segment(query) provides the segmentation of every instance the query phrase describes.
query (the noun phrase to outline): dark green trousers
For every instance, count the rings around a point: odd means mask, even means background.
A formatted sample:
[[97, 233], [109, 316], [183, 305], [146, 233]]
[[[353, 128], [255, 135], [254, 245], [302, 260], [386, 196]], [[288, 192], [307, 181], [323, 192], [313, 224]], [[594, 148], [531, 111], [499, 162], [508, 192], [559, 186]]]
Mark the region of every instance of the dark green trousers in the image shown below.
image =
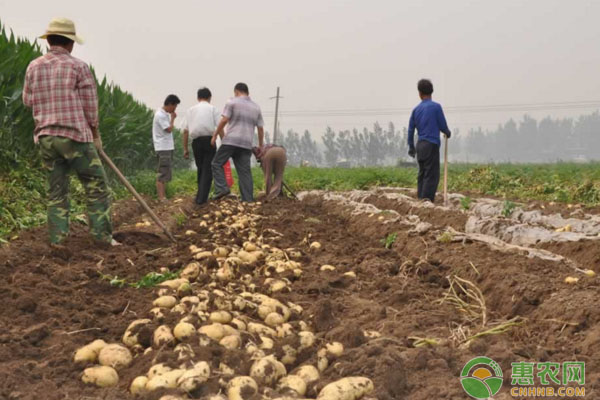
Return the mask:
[[48, 222], [49, 234], [51, 243], [61, 243], [69, 234], [69, 175], [71, 171], [75, 172], [86, 192], [88, 217], [90, 231], [94, 238], [103, 242], [110, 243], [112, 236], [112, 220], [109, 194], [106, 175], [100, 159], [93, 143], [82, 143], [64, 137], [42, 136], [39, 141], [41, 155], [44, 167], [48, 172], [49, 185]]

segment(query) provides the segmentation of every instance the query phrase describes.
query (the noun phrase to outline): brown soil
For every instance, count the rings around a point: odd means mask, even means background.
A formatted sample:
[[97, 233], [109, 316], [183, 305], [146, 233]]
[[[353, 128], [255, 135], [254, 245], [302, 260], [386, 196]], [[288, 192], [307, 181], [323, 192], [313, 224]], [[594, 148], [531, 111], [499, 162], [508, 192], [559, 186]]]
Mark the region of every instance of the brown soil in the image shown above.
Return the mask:
[[[576, 273], [566, 265], [497, 252], [480, 243], [439, 243], [437, 230], [449, 225], [462, 231], [465, 217], [462, 213], [422, 209], [416, 210], [383, 199], [369, 198], [377, 207], [415, 214], [435, 227], [423, 235], [408, 234], [405, 226], [384, 225], [366, 215], [351, 217], [345, 207], [310, 197], [302, 202], [283, 199], [262, 206], [259, 230], [274, 229], [285, 235], [276, 243], [279, 248], [297, 247], [304, 251], [302, 277], [293, 282], [291, 293], [276, 296], [281, 300], [291, 300], [305, 308], [303, 319], [311, 324], [321, 343], [335, 340], [345, 344], [344, 355], [331, 362], [318, 384], [307, 393], [312, 398], [323, 385], [345, 376], [365, 376], [374, 380], [377, 400], [466, 399], [457, 377], [467, 360], [483, 354], [496, 360], [504, 369], [505, 385], [498, 399], [508, 399], [511, 361], [586, 361], [587, 398], [596, 398], [600, 389], [600, 319], [598, 279], [582, 277], [576, 286], [566, 285], [563, 279]], [[173, 246], [153, 227], [135, 227], [144, 218], [134, 201], [126, 201], [116, 206], [117, 236], [125, 245], [110, 249], [95, 247], [82, 227], [76, 227], [65, 252], [46, 246], [44, 229], [29, 231], [0, 251], [0, 298], [5, 305], [0, 313], [0, 399], [129, 399], [127, 388], [134, 377], [146, 371], [156, 354], [138, 357], [131, 368], [123, 373], [118, 388], [98, 389], [81, 383], [82, 366], [72, 363], [73, 350], [97, 338], [118, 343], [131, 320], [145, 317], [155, 296], [154, 289], [115, 288], [99, 278], [99, 272], [136, 281], [146, 273], [165, 267], [175, 270], [190, 260], [185, 229], [193, 229], [195, 209], [187, 202], [158, 206], [158, 211], [181, 240]], [[470, 319], [447, 302], [440, 302], [449, 288], [448, 275], [469, 280], [482, 291], [486, 306], [485, 328], [481, 316]], [[549, 244], [546, 248], [568, 256], [599, 272], [600, 252], [590, 243]], [[215, 366], [222, 360], [240, 373], [249, 369], [247, 356], [215, 347], [194, 349]], [[474, 334], [517, 316], [523, 323], [500, 335], [488, 335], [464, 344], [459, 333]], [[216, 377], [190, 398], [197, 398], [219, 390]], [[440, 339], [440, 346], [415, 347], [415, 337]], [[385, 249], [380, 240], [392, 231], [399, 234], [391, 249]], [[302, 242], [309, 237], [322, 243], [322, 249], [312, 253]], [[336, 266], [336, 272], [321, 272], [318, 268], [325, 263]], [[176, 214], [186, 214], [189, 218], [178, 227]], [[378, 331], [379, 338], [365, 336], [365, 331]], [[343, 275], [350, 271], [356, 272], [356, 280]], [[158, 399], [162, 391], [146, 398]]]

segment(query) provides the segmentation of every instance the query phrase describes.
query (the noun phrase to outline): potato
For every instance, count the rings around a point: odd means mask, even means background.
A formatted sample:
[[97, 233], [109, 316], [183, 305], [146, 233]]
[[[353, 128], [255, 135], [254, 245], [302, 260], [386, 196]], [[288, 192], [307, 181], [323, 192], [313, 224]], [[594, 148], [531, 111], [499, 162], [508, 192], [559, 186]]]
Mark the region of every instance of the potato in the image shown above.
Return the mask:
[[282, 349], [284, 353], [282, 357], [281, 358], [281, 362], [285, 365], [291, 365], [295, 363], [297, 358], [297, 351], [291, 345], [287, 344], [282, 346]]
[[212, 252], [208, 251], [202, 251], [195, 253], [193, 257], [196, 260], [202, 260], [213, 256]]
[[210, 376], [210, 368], [207, 362], [201, 361], [196, 363], [193, 368], [186, 371], [178, 378], [177, 382], [177, 386], [182, 389], [188, 392], [195, 390], [199, 385], [207, 381]]
[[229, 312], [225, 311], [215, 311], [210, 314], [209, 318], [211, 322], [219, 323], [222, 324], [226, 324], [232, 321], [232, 316]]
[[308, 331], [302, 331], [298, 333], [298, 335], [300, 339], [300, 344], [299, 348], [300, 350], [309, 348], [313, 346], [315, 342], [315, 337], [313, 333]]
[[74, 362], [78, 363], [79, 362], [96, 362], [99, 352], [107, 345], [105, 341], [98, 339], [84, 346], [77, 350], [74, 356]]
[[284, 389], [292, 390], [300, 396], [305, 396], [307, 388], [307, 384], [304, 379], [299, 376], [295, 375], [289, 375], [280, 379], [277, 386], [279, 390]]
[[241, 259], [243, 263], [253, 264], [257, 262], [258, 258], [255, 254], [247, 252], [242, 250], [238, 252], [237, 257]]
[[274, 340], [268, 337], [264, 336], [260, 336], [261, 341], [260, 348], [261, 349], [265, 350], [269, 350], [273, 349], [274, 345]]
[[195, 356], [195, 353], [192, 348], [189, 344], [180, 343], [175, 347], [174, 351], [178, 356], [178, 361], [186, 360], [191, 359]]
[[315, 241], [310, 244], [310, 249], [313, 250], [320, 250], [322, 248], [321, 243]]
[[198, 329], [198, 333], [205, 335], [210, 338], [216, 341], [220, 341], [225, 335], [225, 329], [221, 323], [214, 323], [212, 324], [203, 326]]
[[175, 339], [173, 335], [169, 326], [165, 325], [160, 325], [155, 331], [153, 335], [153, 342], [156, 347], [160, 347], [167, 343], [173, 342]]
[[247, 400], [251, 398], [257, 394], [258, 390], [258, 386], [255, 380], [248, 376], [241, 376], [233, 378], [228, 384], [227, 389], [228, 400]]
[[153, 305], [157, 307], [164, 308], [170, 308], [174, 307], [177, 303], [177, 299], [173, 296], [167, 295], [159, 297], [158, 298], [154, 300]]
[[258, 250], [258, 248], [256, 245], [248, 241], [243, 244], [243, 249], [247, 252], [252, 252]]
[[317, 367], [321, 373], [322, 372], [329, 366], [329, 361], [327, 357], [327, 351], [324, 347], [317, 352]]
[[192, 290], [192, 288], [189, 282], [184, 282], [177, 288], [177, 292], [178, 296], [183, 297], [191, 294]]
[[275, 279], [267, 278], [269, 279], [265, 280], [265, 284], [267, 284], [271, 293], [275, 293], [280, 292], [288, 287], [287, 283], [284, 281], [279, 279]]
[[306, 383], [308, 385], [319, 380], [320, 376], [319, 371], [314, 366], [310, 365], [304, 365], [299, 367], [291, 373], [294, 375], [301, 377]]
[[246, 323], [241, 320], [237, 318], [233, 318], [231, 322], [230, 323], [239, 331], [245, 331], [247, 327]]
[[137, 376], [132, 382], [130, 386], [130, 393], [134, 395], [143, 393], [145, 390], [146, 385], [149, 379], [145, 376]]
[[374, 387], [373, 383], [370, 379], [362, 377], [347, 377], [326, 385], [320, 392], [316, 400], [356, 400], [373, 391]]
[[163, 388], [177, 388], [177, 380], [184, 374], [185, 370], [180, 369], [176, 369], [164, 373], [160, 375], [156, 375], [149, 379], [146, 385], [146, 390], [151, 391]]
[[274, 337], [277, 336], [277, 332], [271, 328], [261, 324], [253, 322], [249, 322], [247, 328], [249, 333], [268, 336]]
[[128, 347], [132, 347], [139, 344], [138, 339], [139, 327], [143, 325], [150, 324], [152, 321], [149, 319], [138, 319], [130, 323], [125, 332], [122, 338], [122, 342]]
[[114, 368], [107, 366], [93, 366], [95, 367], [86, 368], [83, 373], [82, 378], [82, 382], [87, 383], [94, 384], [99, 387], [108, 387], [117, 386], [119, 378], [117, 372]]
[[579, 280], [579, 278], [575, 277], [566, 277], [564, 280], [565, 283], [570, 284], [574, 284], [578, 282]]
[[202, 269], [200, 263], [196, 262], [192, 262], [185, 266], [181, 272], [180, 277], [184, 279], [188, 279], [190, 281], [195, 281], [200, 274], [200, 273]]
[[271, 386], [281, 378], [286, 375], [286, 371], [285, 366], [272, 355], [261, 358], [254, 362], [250, 370], [250, 376], [256, 380], [260, 384]]
[[276, 333], [277, 337], [282, 338], [283, 338], [295, 335], [294, 334], [293, 328], [291, 324], [287, 323], [281, 325], [276, 328]]
[[340, 357], [343, 353], [344, 349], [343, 344], [342, 344], [338, 342], [332, 342], [334, 343], [330, 343], [326, 344], [326, 347], [327, 353], [335, 357]]
[[214, 249], [213, 254], [216, 258], [225, 258], [229, 254], [229, 250], [227, 248], [223, 247], [216, 247], [218, 248]]
[[356, 273], [354, 271], [350, 271], [345, 273], [342, 275], [352, 278], [356, 278]]
[[281, 325], [285, 322], [285, 320], [283, 316], [275, 312], [272, 312], [267, 315], [264, 321], [267, 325], [271, 327], [275, 327]]
[[321, 266], [320, 271], [324, 272], [327, 271], [334, 271], [337, 269], [334, 266], [325, 264], [327, 265], [325, 265]]
[[125, 346], [118, 344], [110, 344], [104, 347], [103, 347], [98, 356], [99, 363], [102, 365], [111, 367], [117, 370], [126, 367], [130, 364], [132, 360], [132, 356], [130, 351]]
[[156, 321], [162, 321], [164, 318], [165, 317], [163, 311], [164, 310], [159, 307], [154, 307], [156, 308], [151, 309], [149, 313], [151, 314], [155, 322]]
[[191, 230], [186, 230], [185, 233], [186, 237], [187, 236], [195, 235], [196, 233], [195, 231]]
[[217, 279], [222, 282], [227, 282], [232, 280], [235, 278], [235, 274], [231, 267], [229, 265], [225, 264], [225, 265], [217, 270], [216, 275]]
[[149, 379], [151, 379], [156, 376], [162, 375], [172, 370], [173, 369], [161, 363], [152, 366], [148, 371], [147, 375]]
[[189, 285], [189, 280], [187, 279], [182, 278], [178, 278], [176, 279], [175, 279], [164, 281], [159, 284], [158, 283], [158, 287], [163, 288], [168, 288], [172, 290], [175, 290], [179, 288], [183, 283], [188, 283]]
[[231, 350], [240, 348], [241, 344], [241, 338], [237, 335], [229, 335], [224, 337], [220, 340], [219, 344], [224, 347]]
[[185, 322], [179, 322], [175, 327], [173, 331], [173, 334], [176, 339], [180, 340], [180, 341], [190, 337], [196, 334], [196, 328], [192, 324]]

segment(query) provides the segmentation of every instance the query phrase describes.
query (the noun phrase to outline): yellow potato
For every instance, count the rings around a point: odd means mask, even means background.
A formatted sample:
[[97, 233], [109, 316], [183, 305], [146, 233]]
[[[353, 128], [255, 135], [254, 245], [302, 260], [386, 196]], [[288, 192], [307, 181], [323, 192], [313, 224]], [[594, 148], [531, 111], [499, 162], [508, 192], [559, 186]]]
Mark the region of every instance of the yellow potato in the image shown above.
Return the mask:
[[174, 290], [178, 289], [183, 283], [188, 283], [189, 285], [189, 279], [179, 278], [175, 279], [164, 281], [157, 286], [163, 288], [168, 288]]
[[85, 369], [82, 376], [82, 382], [87, 383], [94, 384], [99, 387], [108, 387], [117, 386], [119, 378], [116, 370], [111, 367], [107, 366], [96, 366]]
[[318, 370], [314, 366], [310, 365], [304, 365], [299, 367], [291, 373], [294, 375], [301, 377], [306, 383], [308, 385], [319, 380], [320, 374]]
[[226, 324], [232, 321], [232, 316], [229, 312], [225, 311], [215, 311], [210, 314], [209, 318], [211, 322], [219, 323], [222, 324]]
[[196, 328], [192, 324], [185, 322], [179, 322], [175, 327], [173, 331], [173, 334], [176, 339], [180, 340], [180, 341], [190, 337], [196, 334]]
[[277, 332], [271, 328], [261, 324], [253, 322], [249, 322], [247, 328], [249, 333], [268, 336], [275, 337], [277, 336]]
[[177, 388], [177, 380], [184, 374], [185, 370], [180, 369], [176, 369], [164, 373], [160, 375], [156, 375], [149, 379], [146, 385], [146, 390], [151, 391], [163, 388]]
[[316, 400], [357, 400], [370, 393], [375, 389], [373, 383], [370, 379], [362, 377], [347, 377], [331, 383], [325, 386], [320, 392]]
[[248, 376], [242, 376], [233, 378], [228, 384], [227, 389], [228, 400], [247, 400], [251, 398], [257, 394], [258, 390], [258, 386], [255, 380]]
[[186, 371], [178, 378], [177, 383], [178, 387], [188, 392], [195, 390], [201, 384], [207, 381], [210, 376], [210, 368], [207, 362], [201, 361], [196, 363], [192, 369]]
[[298, 333], [298, 335], [300, 339], [300, 345], [299, 349], [305, 349], [309, 348], [313, 346], [315, 342], [315, 336], [312, 332], [306, 331], [302, 331]]
[[231, 350], [240, 348], [241, 344], [241, 339], [239, 335], [229, 335], [224, 337], [220, 340], [219, 344], [224, 347]]
[[125, 346], [118, 344], [110, 344], [102, 348], [98, 355], [98, 360], [101, 365], [108, 366], [113, 368], [117, 370], [126, 367], [130, 364], [132, 360], [132, 356], [130, 351]]
[[200, 263], [196, 262], [192, 262], [185, 266], [181, 272], [180, 275], [181, 278], [186, 279], [190, 281], [194, 281], [200, 274], [202, 270]]
[[130, 386], [130, 393], [134, 395], [143, 393], [145, 390], [146, 385], [149, 379], [145, 376], [137, 376], [132, 382]]
[[76, 363], [81, 362], [96, 362], [99, 353], [107, 344], [103, 340], [99, 339], [84, 346], [77, 350], [74, 356], [74, 360]]
[[271, 327], [275, 327], [281, 325], [286, 322], [283, 316], [275, 312], [271, 312], [273, 313], [270, 313], [266, 316], [265, 321], [266, 325], [270, 326]]
[[310, 249], [313, 250], [320, 250], [322, 246], [320, 245], [322, 244], [316, 241], [310, 244]]
[[167, 343], [173, 342], [175, 339], [171, 330], [169, 326], [165, 325], [160, 325], [155, 331], [153, 335], [153, 341], [154, 345], [158, 348]]
[[342, 344], [338, 342], [332, 342], [334, 343], [330, 343], [326, 344], [326, 347], [327, 353], [335, 357], [339, 357], [343, 354], [344, 348]]
[[225, 329], [221, 323], [214, 323], [212, 324], [203, 326], [198, 329], [198, 333], [205, 335], [210, 338], [216, 341], [220, 341], [225, 335]]
[[165, 374], [165, 373], [170, 371], [173, 369], [161, 363], [152, 366], [148, 371], [147, 375], [149, 379], [151, 379], [156, 376]]
[[218, 247], [213, 251], [213, 255], [218, 258], [222, 258], [227, 257], [228, 253], [229, 255], [229, 251], [227, 248], [223, 247]]
[[289, 375], [280, 379], [277, 385], [278, 389], [285, 389], [292, 390], [300, 396], [305, 396], [307, 388], [307, 383], [300, 376], [294, 375]]
[[125, 332], [122, 338], [122, 342], [128, 347], [132, 347], [140, 343], [138, 341], [139, 326], [149, 324], [152, 322], [150, 319], [138, 319], [130, 323]]
[[161, 296], [154, 300], [153, 305], [156, 307], [165, 308], [169, 308], [169, 309], [173, 307], [177, 304], [177, 299], [173, 296]]
[[250, 376], [260, 384], [271, 386], [281, 378], [286, 375], [286, 371], [285, 366], [272, 355], [261, 358], [254, 362], [250, 370]]

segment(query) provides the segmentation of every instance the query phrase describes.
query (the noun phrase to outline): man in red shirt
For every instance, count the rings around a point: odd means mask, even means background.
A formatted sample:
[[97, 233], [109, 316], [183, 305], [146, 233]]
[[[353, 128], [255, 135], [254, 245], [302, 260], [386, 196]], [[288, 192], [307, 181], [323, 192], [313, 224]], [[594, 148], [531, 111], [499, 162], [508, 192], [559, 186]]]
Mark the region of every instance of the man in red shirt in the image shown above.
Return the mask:
[[71, 55], [75, 42], [82, 44], [83, 40], [76, 34], [74, 23], [68, 19], [58, 18], [52, 20], [45, 34], [39, 38], [47, 39], [50, 47], [47, 53], [31, 62], [27, 69], [23, 91], [23, 103], [32, 109], [35, 123], [34, 140], [39, 146], [44, 168], [48, 171], [49, 183], [48, 221], [50, 243], [59, 244], [69, 235], [69, 172], [74, 171], [86, 190], [89, 224], [91, 233], [96, 240], [109, 244], [118, 244], [112, 237], [112, 226], [110, 202], [106, 175], [96, 149], [102, 149], [102, 144], [98, 130], [98, 100], [95, 80], [87, 64]]

